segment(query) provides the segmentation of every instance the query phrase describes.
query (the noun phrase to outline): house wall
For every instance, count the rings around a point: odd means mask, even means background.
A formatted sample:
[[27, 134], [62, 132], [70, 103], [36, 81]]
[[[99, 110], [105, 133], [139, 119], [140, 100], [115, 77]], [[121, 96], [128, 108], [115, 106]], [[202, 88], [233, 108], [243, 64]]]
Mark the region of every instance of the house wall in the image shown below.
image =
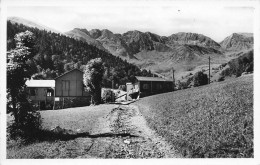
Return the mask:
[[154, 81], [141, 81], [134, 84], [138, 85], [141, 93], [141, 96], [147, 96], [149, 95], [162, 93], [167, 92], [171, 92], [172, 90], [172, 84], [174, 83], [170, 82]]
[[[44, 87], [32, 87], [34, 88], [28, 87], [29, 93], [29, 98], [33, 101], [43, 101], [48, 100], [46, 101], [51, 101], [55, 98], [52, 98], [55, 96], [51, 95], [53, 96], [46, 96], [46, 90], [50, 88]], [[31, 94], [30, 90], [35, 90], [35, 94], [34, 96], [32, 95]]]
[[83, 82], [83, 74], [81, 71], [77, 70], [74, 70], [62, 76], [55, 79], [55, 97], [72, 97], [85, 96], [89, 95], [85, 92], [84, 93]]

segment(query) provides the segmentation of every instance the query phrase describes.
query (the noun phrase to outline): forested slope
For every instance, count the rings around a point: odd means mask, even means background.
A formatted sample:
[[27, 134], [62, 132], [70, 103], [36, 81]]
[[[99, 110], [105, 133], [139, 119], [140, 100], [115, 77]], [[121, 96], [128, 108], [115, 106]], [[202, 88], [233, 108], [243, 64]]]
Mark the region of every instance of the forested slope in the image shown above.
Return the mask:
[[110, 54], [84, 42], [76, 40], [60, 34], [49, 32], [35, 28], [31, 28], [20, 24], [12, 24], [9, 20], [7, 23], [7, 49], [8, 51], [15, 48], [14, 36], [18, 33], [23, 32], [27, 30], [31, 31], [35, 35], [36, 41], [34, 49], [36, 53], [33, 60], [32, 58], [29, 62], [33, 70], [34, 68], [36, 74], [34, 76], [35, 79], [52, 79], [60, 75], [65, 72], [75, 68], [83, 69], [85, 64], [90, 60], [94, 58], [101, 58], [105, 64], [105, 74], [103, 79], [103, 83], [105, 87], [111, 87], [112, 78], [116, 82], [114, 83], [120, 85], [133, 80], [135, 76], [139, 75], [144, 76], [151, 76], [152, 74], [145, 70], [141, 71], [138, 67]]

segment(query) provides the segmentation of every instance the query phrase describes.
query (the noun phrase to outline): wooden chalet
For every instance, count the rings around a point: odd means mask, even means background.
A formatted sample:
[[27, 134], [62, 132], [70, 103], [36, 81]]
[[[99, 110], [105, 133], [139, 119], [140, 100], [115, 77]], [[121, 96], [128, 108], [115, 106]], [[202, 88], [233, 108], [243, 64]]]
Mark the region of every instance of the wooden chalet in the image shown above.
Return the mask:
[[135, 81], [132, 85], [132, 83], [128, 83], [126, 84], [127, 88], [127, 92], [132, 94], [133, 96], [136, 92], [137, 93], [142, 97], [151, 95], [156, 94], [162, 93], [169, 92], [173, 91], [173, 84], [174, 86], [173, 80], [170, 80], [157, 77], [145, 77], [137, 76], [135, 77]]
[[73, 70], [67, 72], [55, 78], [55, 97], [80, 97], [89, 96], [89, 95], [86, 91], [85, 93], [83, 82], [83, 73], [81, 70], [77, 69], [73, 69]]

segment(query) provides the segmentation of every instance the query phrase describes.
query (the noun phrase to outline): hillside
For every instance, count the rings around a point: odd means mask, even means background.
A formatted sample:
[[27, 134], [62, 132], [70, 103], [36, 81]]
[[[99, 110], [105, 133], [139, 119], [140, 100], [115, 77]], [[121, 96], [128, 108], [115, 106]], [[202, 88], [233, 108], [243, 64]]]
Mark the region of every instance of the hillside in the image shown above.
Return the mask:
[[253, 157], [253, 83], [253, 75], [247, 75], [240, 78], [235, 78], [228, 81], [221, 82], [195, 88], [177, 91], [143, 98], [139, 101], [135, 103], [140, 109], [142, 114], [147, 121], [149, 126], [161, 136], [165, 138], [167, 142], [177, 147], [178, 150], [186, 157], [197, 157], [201, 158], [206, 157], [222, 158], [226, 157], [233, 158], [241, 157], [246, 158]]
[[85, 65], [93, 58], [100, 58], [104, 61], [105, 73], [103, 80], [103, 86], [107, 87], [111, 87], [112, 79], [114, 80], [115, 84], [120, 85], [125, 85], [126, 82], [130, 82], [134, 80], [134, 76], [140, 75], [145, 76], [153, 76], [149, 71], [143, 70], [141, 71], [138, 67], [110, 54], [95, 47], [85, 42], [76, 40], [67, 36], [55, 33], [48, 32], [44, 30], [40, 30], [36, 28], [32, 28], [21, 24], [14, 24], [9, 21], [7, 23], [7, 50], [15, 49], [15, 45], [14, 36], [18, 33], [23, 32], [27, 30], [31, 31], [35, 36], [35, 41], [34, 52], [36, 52], [34, 58], [29, 61], [32, 71], [35, 73], [33, 77], [36, 79], [52, 79], [71, 69], [76, 68], [83, 70]]
[[36, 23], [32, 21], [19, 17], [8, 17], [7, 20], [9, 20], [11, 23], [16, 24], [14, 23], [21, 24], [22, 24], [29, 27], [36, 28], [40, 30], [44, 30], [49, 31], [56, 33], [62, 33], [56, 30], [46, 26], [39, 23]]

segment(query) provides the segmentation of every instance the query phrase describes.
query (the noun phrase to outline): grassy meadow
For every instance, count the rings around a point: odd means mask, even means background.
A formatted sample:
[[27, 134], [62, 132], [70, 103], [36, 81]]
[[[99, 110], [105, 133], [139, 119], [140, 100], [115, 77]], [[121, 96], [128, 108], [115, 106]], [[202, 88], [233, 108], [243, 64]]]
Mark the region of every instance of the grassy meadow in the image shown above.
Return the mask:
[[241, 157], [246, 158], [253, 157], [253, 75], [242, 76], [242, 77], [229, 80], [204, 86], [157, 95], [144, 98], [135, 103], [139, 107], [142, 114], [147, 121], [148, 125], [164, 138], [181, 152], [184, 157], [188, 157], [209, 158], [214, 157], [223, 158], [227, 157], [234, 158]]

